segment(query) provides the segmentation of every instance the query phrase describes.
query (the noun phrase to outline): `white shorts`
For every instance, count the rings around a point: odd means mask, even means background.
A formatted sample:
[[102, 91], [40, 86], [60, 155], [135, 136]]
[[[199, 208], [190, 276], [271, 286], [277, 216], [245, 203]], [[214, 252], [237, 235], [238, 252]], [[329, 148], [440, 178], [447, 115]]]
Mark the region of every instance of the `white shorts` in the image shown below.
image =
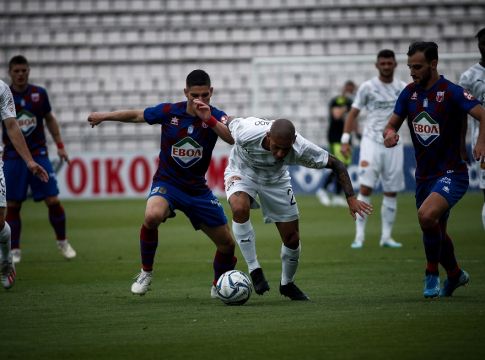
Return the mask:
[[[290, 180], [285, 179], [274, 184], [264, 185], [258, 184], [241, 174], [233, 172], [225, 172], [225, 188], [227, 200], [233, 194], [239, 191], [247, 193], [251, 199], [251, 208], [254, 209], [261, 207], [264, 220], [265, 223], [284, 222], [288, 222], [293, 221], [299, 218], [299, 212], [295, 197], [292, 188]], [[256, 199], [258, 197], [261, 204], [260, 207]]]
[[403, 168], [404, 162], [404, 152], [401, 144], [391, 148], [387, 148], [382, 144], [376, 142], [364, 136], [361, 141], [360, 147], [359, 168], [359, 182], [360, 184], [374, 189], [377, 186], [379, 178], [381, 180], [383, 192], [398, 192], [404, 190], [405, 184]]
[[[5, 208], [7, 204], [6, 199], [6, 188], [4, 175], [3, 168], [3, 162], [0, 158], [0, 207]], [[0, 155], [1, 157], [1, 153], [0, 151]]]

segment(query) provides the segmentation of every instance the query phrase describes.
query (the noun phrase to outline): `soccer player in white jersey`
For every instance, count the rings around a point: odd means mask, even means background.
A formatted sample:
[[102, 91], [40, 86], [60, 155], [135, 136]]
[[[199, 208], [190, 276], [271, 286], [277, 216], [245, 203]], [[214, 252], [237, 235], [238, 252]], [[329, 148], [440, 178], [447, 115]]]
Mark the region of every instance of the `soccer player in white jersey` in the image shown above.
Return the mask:
[[[355, 123], [361, 110], [367, 110], [367, 121], [363, 131], [363, 135], [360, 146], [359, 169], [359, 177], [360, 187], [358, 199], [370, 203], [370, 197], [380, 178], [382, 184], [383, 196], [381, 211], [382, 230], [380, 242], [380, 246], [385, 247], [398, 248], [403, 245], [395, 241], [391, 236], [393, 225], [395, 221], [397, 206], [397, 192], [402, 191], [405, 187], [403, 170], [404, 156], [402, 142], [390, 150], [386, 149], [383, 143], [382, 133], [393, 111], [397, 97], [407, 84], [393, 77], [397, 64], [393, 50], [384, 49], [378, 53], [376, 65], [379, 75], [361, 84], [358, 90], [350, 111], [345, 121], [344, 130], [341, 141], [341, 153], [348, 158], [351, 154], [350, 135], [352, 129], [356, 128]], [[356, 224], [356, 235], [351, 247], [355, 249], [362, 248], [365, 240], [365, 230], [367, 217], [357, 217]]]
[[[477, 32], [476, 37], [478, 41], [478, 46], [481, 56], [481, 60], [472, 66], [462, 74], [459, 81], [459, 85], [466, 89], [485, 106], [485, 28], [483, 28]], [[481, 166], [478, 166], [479, 186], [482, 190], [484, 195], [484, 202], [482, 209], [481, 215], [484, 231], [485, 229], [485, 167], [483, 163]], [[472, 143], [472, 148], [474, 148], [477, 142], [479, 130], [479, 122], [474, 118], [470, 117], [470, 123]]]
[[296, 132], [292, 122], [285, 119], [270, 121], [254, 117], [230, 119], [229, 128], [235, 143], [230, 153], [229, 162], [224, 174], [226, 195], [230, 205], [233, 219], [232, 226], [234, 235], [247, 264], [256, 293], [260, 295], [269, 290], [269, 285], [265, 278], [256, 254], [255, 233], [250, 220], [250, 210], [261, 207], [265, 223], [275, 223], [283, 242], [281, 250], [282, 271], [279, 292], [292, 300], [308, 300], [307, 296], [294, 284], [294, 280], [300, 256], [299, 215], [298, 207], [292, 189], [288, 165], [296, 164], [315, 169], [329, 168], [335, 171], [346, 197], [350, 212], [355, 220], [356, 215], [365, 216], [371, 213], [372, 207], [367, 203], [357, 200], [354, 194], [350, 178], [344, 164], [328, 152], [309, 141]]
[[[14, 100], [11, 92], [9, 86], [0, 80], [0, 121], [3, 121], [7, 132], [12, 142], [19, 154], [27, 164], [28, 169], [39, 178], [46, 183], [49, 177], [46, 171], [38, 164], [33, 160], [17, 121]], [[0, 259], [1, 273], [0, 278], [2, 285], [5, 289], [9, 289], [14, 285], [16, 273], [10, 249], [11, 235], [10, 227], [5, 220], [6, 206], [6, 190], [3, 169], [3, 162], [0, 157]], [[0, 145], [0, 154], [1, 156], [3, 150]]]

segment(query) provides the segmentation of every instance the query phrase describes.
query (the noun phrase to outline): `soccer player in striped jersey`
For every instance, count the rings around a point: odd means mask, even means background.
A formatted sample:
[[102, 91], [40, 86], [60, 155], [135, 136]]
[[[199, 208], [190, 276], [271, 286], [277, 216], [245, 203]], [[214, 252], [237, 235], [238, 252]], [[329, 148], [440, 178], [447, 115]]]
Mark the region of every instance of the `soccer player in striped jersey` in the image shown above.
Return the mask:
[[[480, 125], [478, 139], [473, 151], [475, 159], [485, 162], [485, 109], [468, 91], [439, 75], [437, 68], [438, 60], [438, 45], [433, 42], [416, 42], [410, 45], [408, 52], [408, 65], [413, 82], [406, 87], [399, 96], [393, 113], [383, 133], [385, 147], [394, 147], [400, 138], [397, 132], [406, 118], [412, 139], [417, 165], [415, 174], [416, 182], [416, 203], [419, 223], [423, 234], [423, 240], [427, 263], [425, 273], [424, 297], [451, 296], [456, 288], [469, 282], [469, 274], [460, 267], [456, 259], [453, 242], [447, 232], [447, 224], [451, 209], [465, 194], [469, 184], [468, 170], [461, 153], [463, 119], [468, 113], [479, 121]], [[447, 271], [447, 277], [443, 286], [440, 290], [439, 263]]]
[[44, 88], [29, 83], [30, 67], [26, 58], [20, 54], [11, 58], [9, 62], [9, 75], [11, 79], [11, 89], [15, 103], [18, 122], [33, 158], [46, 169], [50, 176], [48, 182], [44, 183], [30, 174], [25, 164], [12, 144], [8, 133], [3, 132], [3, 141], [5, 145], [3, 157], [6, 185], [8, 190], [7, 195], [7, 215], [6, 220], [10, 224], [12, 232], [12, 253], [14, 262], [19, 262], [21, 258], [20, 242], [21, 228], [21, 219], [20, 215], [22, 204], [27, 199], [27, 191], [30, 186], [34, 201], [44, 201], [48, 209], [48, 217], [55, 234], [59, 251], [65, 258], [70, 259], [74, 258], [76, 254], [66, 237], [66, 215], [58, 196], [59, 192], [55, 175], [47, 150], [45, 128], [46, 127], [57, 146], [57, 152], [61, 161], [70, 162], [63, 143], [58, 123], [52, 111], [47, 92]]
[[[393, 50], [383, 49], [377, 54], [376, 67], [379, 72], [377, 76], [361, 84], [345, 121], [344, 132], [341, 139], [341, 151], [344, 156], [350, 157], [351, 151], [349, 140], [351, 131], [357, 127], [356, 122], [361, 110], [367, 111], [367, 119], [360, 146], [359, 165], [359, 180], [360, 186], [358, 198], [363, 201], [370, 202], [370, 197], [380, 178], [382, 184], [383, 196], [381, 210], [381, 235], [379, 243], [381, 247], [400, 248], [402, 244], [394, 240], [391, 235], [397, 212], [397, 193], [405, 188], [403, 169], [404, 159], [403, 145], [400, 143], [391, 151], [383, 146], [382, 132], [390, 117], [398, 95], [407, 84], [402, 81], [393, 77], [397, 64]], [[350, 246], [354, 249], [362, 249], [365, 239], [366, 217], [358, 217], [356, 221], [356, 232], [354, 240]]]
[[[356, 199], [346, 167], [341, 161], [297, 133], [293, 124], [287, 118], [271, 121], [253, 117], [232, 119], [228, 125], [235, 142], [230, 154], [229, 162], [224, 174], [226, 195], [231, 208], [233, 219], [232, 227], [234, 235], [248, 266], [256, 293], [261, 295], [270, 289], [256, 255], [255, 233], [250, 220], [250, 210], [261, 207], [265, 223], [275, 223], [282, 241], [281, 252], [282, 269], [279, 292], [292, 300], [308, 300], [308, 296], [298, 288], [294, 282], [300, 256], [299, 213], [295, 197], [293, 193], [288, 165], [294, 164], [316, 169], [330, 168], [335, 172], [345, 194], [351, 215], [355, 218], [357, 214], [363, 216], [371, 213], [372, 207], [366, 203]], [[260, 206], [257, 201], [259, 197]]]
[[[483, 28], [477, 32], [476, 37], [478, 41], [478, 48], [481, 55], [481, 60], [472, 66], [462, 74], [459, 81], [459, 85], [466, 89], [476, 98], [482, 102], [482, 105], [485, 104], [485, 28]], [[483, 227], [485, 231], [485, 167], [479, 163], [477, 167], [479, 182], [479, 187], [482, 189], [484, 197], [484, 202], [482, 208], [481, 215]], [[479, 124], [475, 119], [471, 118], [469, 124], [470, 122], [472, 144], [472, 148], [476, 145], [478, 137], [479, 128]]]
[[149, 289], [152, 280], [154, 259], [158, 243], [158, 226], [175, 215], [175, 210], [180, 210], [189, 218], [195, 230], [202, 230], [214, 243], [217, 249], [213, 263], [214, 273], [211, 296], [216, 297], [215, 285], [220, 275], [227, 271], [234, 269], [237, 260], [234, 255], [235, 243], [231, 233], [221, 204], [207, 185], [205, 175], [208, 169], [214, 147], [219, 137], [232, 145], [233, 139], [226, 125], [227, 117], [223, 111], [209, 105], [213, 90], [209, 76], [204, 70], [194, 70], [186, 77], [186, 86], [184, 90], [187, 101], [175, 103], [164, 103], [141, 110], [124, 110], [89, 114], [88, 121], [93, 127], [105, 121], [115, 121], [129, 123], [144, 123], [161, 126], [161, 140], [158, 169], [154, 175], [146, 206], [145, 217], [140, 230], [140, 247], [142, 268], [131, 288], [133, 294], [144, 295]]
[[[13, 145], [20, 156], [26, 164], [27, 169], [33, 174], [38, 177], [40, 181], [47, 182], [49, 177], [44, 168], [34, 161], [26, 143], [16, 118], [15, 103], [11, 92], [7, 84], [0, 80], [0, 121], [12, 142]], [[3, 164], [0, 157], [0, 271], [0, 280], [4, 289], [9, 289], [14, 285], [16, 274], [11, 252], [11, 229], [5, 218], [6, 207], [7, 203], [6, 198], [6, 188], [4, 178]], [[2, 152], [2, 148], [0, 145], [0, 155]]]

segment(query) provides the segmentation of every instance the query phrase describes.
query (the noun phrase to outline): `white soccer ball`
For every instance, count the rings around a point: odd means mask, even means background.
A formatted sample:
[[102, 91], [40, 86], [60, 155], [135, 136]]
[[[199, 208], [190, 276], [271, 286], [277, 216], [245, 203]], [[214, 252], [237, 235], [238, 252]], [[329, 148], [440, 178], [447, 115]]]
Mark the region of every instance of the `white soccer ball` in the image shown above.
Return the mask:
[[230, 270], [221, 275], [217, 282], [216, 286], [217, 294], [218, 298], [222, 300], [225, 304], [230, 305], [242, 305], [249, 299], [252, 292], [252, 284], [250, 278], [245, 273], [238, 270]]

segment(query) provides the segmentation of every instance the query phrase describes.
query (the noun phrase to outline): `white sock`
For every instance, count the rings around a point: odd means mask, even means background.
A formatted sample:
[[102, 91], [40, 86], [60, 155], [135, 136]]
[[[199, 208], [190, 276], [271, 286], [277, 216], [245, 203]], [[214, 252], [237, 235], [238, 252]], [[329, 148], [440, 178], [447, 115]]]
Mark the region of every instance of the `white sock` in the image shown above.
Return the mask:
[[484, 202], [482, 209], [482, 222], [484, 230], [485, 230], [485, 204]]
[[296, 250], [294, 250], [289, 248], [282, 244], [281, 251], [282, 268], [281, 285], [286, 285], [289, 283], [294, 281], [295, 276], [298, 266], [301, 249], [301, 242]]
[[[367, 216], [361, 217], [360, 215], [356, 214], [356, 233], [355, 240], [360, 242], [364, 242], [365, 238], [365, 231], [367, 220]], [[370, 196], [365, 196], [359, 193], [357, 197], [358, 200], [363, 201], [371, 205], [371, 201]]]
[[260, 267], [261, 267], [257, 259], [255, 239], [255, 235], [254, 230], [249, 219], [247, 222], [243, 223], [232, 222], [232, 226], [233, 232], [239, 247], [244, 258], [248, 266], [249, 273]]
[[381, 238], [383, 240], [387, 240], [391, 238], [391, 234], [393, 226], [395, 221], [397, 209], [397, 198], [395, 197], [383, 196], [381, 210], [382, 233]]
[[11, 246], [11, 230], [9, 225], [6, 221], [5, 224], [2, 230], [0, 230], [0, 252], [2, 261], [6, 260], [10, 262], [11, 260], [11, 254], [10, 250]]

